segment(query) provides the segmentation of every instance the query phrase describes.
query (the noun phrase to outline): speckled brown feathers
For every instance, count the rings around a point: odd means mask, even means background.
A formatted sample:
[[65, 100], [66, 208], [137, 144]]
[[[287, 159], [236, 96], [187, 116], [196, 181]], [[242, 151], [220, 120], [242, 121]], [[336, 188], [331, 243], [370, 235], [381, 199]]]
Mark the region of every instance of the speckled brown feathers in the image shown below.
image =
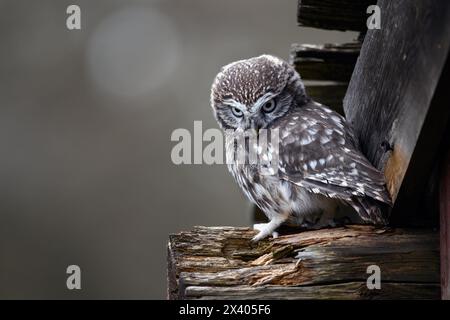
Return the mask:
[[256, 58], [234, 62], [222, 68], [221, 72], [215, 80], [213, 85], [212, 96], [213, 101], [217, 103], [231, 99], [236, 101], [247, 107], [251, 107], [261, 97], [266, 93], [271, 92], [275, 94], [280, 92], [284, 88], [289, 77], [292, 76], [292, 72], [287, 64], [281, 60], [271, 58], [271, 56], [266, 56], [266, 59]]
[[[280, 147], [280, 159], [279, 176], [314, 193], [322, 194], [328, 197], [341, 199], [352, 206], [361, 216], [364, 220], [383, 225], [387, 222], [385, 215], [378, 208], [377, 204], [385, 203], [389, 205], [391, 201], [386, 189], [383, 175], [371, 165], [369, 161], [357, 150], [354, 137], [344, 118], [330, 109], [313, 102], [311, 102], [296, 110], [272, 125], [280, 129], [281, 140]], [[368, 198], [364, 201], [359, 201], [360, 198]]]
[[[285, 62], [273, 56], [265, 55], [240, 61], [225, 66], [214, 81], [211, 94], [211, 104], [216, 118], [228, 137], [244, 131], [264, 128], [279, 132], [279, 147], [258, 148], [258, 157], [273, 159], [275, 151], [278, 163], [270, 175], [262, 174], [259, 166], [234, 163], [229, 163], [228, 168], [247, 197], [260, 207], [270, 220], [268, 224], [256, 226], [260, 232], [254, 240], [262, 239], [271, 233], [282, 223], [293, 223], [299, 225], [314, 223], [319, 227], [330, 224], [330, 221], [346, 208], [353, 208], [364, 221], [380, 224], [387, 224], [387, 217], [391, 200], [386, 189], [383, 175], [373, 167], [357, 148], [352, 131], [343, 117], [330, 109], [311, 100], [307, 95], [299, 74]], [[226, 149], [228, 155], [236, 151], [236, 143], [228, 143]]]

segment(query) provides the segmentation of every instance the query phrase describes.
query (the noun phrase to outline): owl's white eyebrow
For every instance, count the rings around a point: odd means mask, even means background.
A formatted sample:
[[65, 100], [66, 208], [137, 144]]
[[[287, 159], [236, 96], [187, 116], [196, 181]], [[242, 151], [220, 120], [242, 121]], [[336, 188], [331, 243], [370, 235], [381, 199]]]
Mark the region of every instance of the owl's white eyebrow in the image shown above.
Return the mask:
[[[260, 109], [262, 105], [276, 95], [270, 91], [259, 98], [253, 105], [250, 109], [250, 112], [256, 112]], [[223, 101], [223, 105], [224, 104], [234, 107], [243, 111], [247, 111], [247, 106], [233, 99], [227, 99]]]
[[223, 104], [228, 105], [232, 107], [234, 107], [241, 110], [242, 111], [246, 111], [247, 109], [247, 107], [243, 104], [233, 99], [227, 99], [223, 101]]

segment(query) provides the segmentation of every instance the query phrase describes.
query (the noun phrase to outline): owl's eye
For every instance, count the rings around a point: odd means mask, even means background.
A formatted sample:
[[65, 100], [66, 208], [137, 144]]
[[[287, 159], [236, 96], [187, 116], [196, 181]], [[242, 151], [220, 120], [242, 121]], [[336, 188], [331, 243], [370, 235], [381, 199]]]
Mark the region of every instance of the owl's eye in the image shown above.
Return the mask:
[[242, 110], [235, 107], [231, 107], [233, 108], [231, 109], [234, 116], [238, 118], [242, 117], [243, 116], [243, 112]]
[[276, 106], [275, 101], [272, 99], [268, 101], [262, 106], [262, 111], [265, 113], [270, 113], [274, 111]]

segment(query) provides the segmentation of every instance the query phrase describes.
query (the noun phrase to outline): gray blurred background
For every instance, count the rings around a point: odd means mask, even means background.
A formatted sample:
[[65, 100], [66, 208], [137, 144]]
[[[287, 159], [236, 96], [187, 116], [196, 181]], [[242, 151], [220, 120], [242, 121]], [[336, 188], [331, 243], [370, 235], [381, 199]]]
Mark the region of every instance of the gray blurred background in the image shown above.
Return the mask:
[[[221, 66], [235, 60], [268, 53], [287, 59], [291, 43], [345, 42], [356, 38], [354, 33], [329, 32], [296, 27], [296, 0], [182, 0], [115, 1], [111, 0], [62, 1], [0, 0], [0, 298], [75, 298], [145, 298], [163, 299], [166, 293], [166, 246], [168, 234], [188, 229], [195, 225], [227, 225], [244, 226], [250, 224], [250, 206], [223, 165], [173, 165], [169, 154], [176, 143], [169, 140], [175, 128], [193, 129], [193, 120], [203, 120], [203, 129], [217, 127], [209, 106], [210, 84]], [[82, 31], [69, 31], [66, 27], [66, 7], [74, 3], [81, 7]], [[81, 290], [68, 291], [66, 287], [66, 267], [72, 264], [80, 265], [82, 271]]]

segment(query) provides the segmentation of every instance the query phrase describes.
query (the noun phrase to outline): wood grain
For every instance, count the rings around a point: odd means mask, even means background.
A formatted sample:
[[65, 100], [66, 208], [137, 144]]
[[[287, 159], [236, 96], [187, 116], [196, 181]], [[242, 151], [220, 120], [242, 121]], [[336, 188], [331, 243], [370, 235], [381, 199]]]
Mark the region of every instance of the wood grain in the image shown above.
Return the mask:
[[299, 25], [302, 26], [345, 31], [346, 30], [361, 31], [366, 29], [366, 22], [369, 15], [366, 14], [366, 10], [369, 5], [376, 4], [376, 1], [370, 0], [299, 0], [298, 4], [297, 19]]
[[444, 155], [442, 164], [440, 186], [440, 239], [441, 265], [441, 296], [443, 300], [450, 300], [450, 150], [447, 145], [447, 153]]
[[[418, 210], [418, 202], [422, 199], [438, 150], [449, 113], [448, 104], [432, 102], [442, 100], [442, 90], [436, 90], [443, 75], [449, 75], [443, 72], [450, 46], [450, 2], [442, 0], [436, 1], [413, 1], [405, 0], [393, 1], [381, 0], [377, 2], [381, 9], [382, 25], [380, 30], [368, 30], [344, 100], [344, 110], [358, 137], [362, 151], [374, 165], [384, 173], [387, 181], [388, 188], [395, 203], [393, 218], [404, 224], [408, 217]], [[403, 185], [403, 181], [409, 181]]]
[[[273, 299], [279, 298], [300, 299], [320, 298], [333, 299], [419, 298], [424, 299], [440, 297], [439, 276], [439, 240], [438, 233], [430, 230], [378, 229], [371, 226], [349, 226], [341, 228], [301, 232], [255, 243], [249, 241], [256, 231], [246, 228], [218, 227], [196, 227], [191, 231], [171, 235], [168, 247], [168, 276], [169, 280], [168, 295], [170, 299], [211, 299], [215, 298], [232, 299], [250, 298]], [[377, 264], [381, 269], [382, 290], [369, 290], [366, 285], [368, 265]]]
[[289, 62], [293, 65], [300, 74], [303, 80], [321, 80], [326, 81], [349, 82], [361, 48], [361, 42], [354, 42], [342, 44], [325, 44], [321, 45], [301, 44], [294, 44], [291, 46]]

